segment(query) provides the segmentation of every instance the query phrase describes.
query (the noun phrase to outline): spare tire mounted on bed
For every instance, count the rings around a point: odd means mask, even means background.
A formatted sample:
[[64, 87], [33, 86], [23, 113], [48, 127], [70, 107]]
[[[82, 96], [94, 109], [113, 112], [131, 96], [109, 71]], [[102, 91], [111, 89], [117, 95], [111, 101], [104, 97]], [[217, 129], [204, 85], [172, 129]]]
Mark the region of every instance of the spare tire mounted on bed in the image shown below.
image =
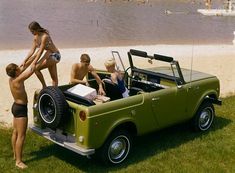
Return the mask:
[[58, 87], [54, 87], [50, 86], [45, 88], [40, 91], [38, 99], [38, 109], [40, 116], [41, 119], [43, 123], [46, 127], [55, 128], [58, 126], [61, 120], [63, 115], [65, 114], [68, 109], [68, 105], [66, 101], [65, 97], [62, 92]]

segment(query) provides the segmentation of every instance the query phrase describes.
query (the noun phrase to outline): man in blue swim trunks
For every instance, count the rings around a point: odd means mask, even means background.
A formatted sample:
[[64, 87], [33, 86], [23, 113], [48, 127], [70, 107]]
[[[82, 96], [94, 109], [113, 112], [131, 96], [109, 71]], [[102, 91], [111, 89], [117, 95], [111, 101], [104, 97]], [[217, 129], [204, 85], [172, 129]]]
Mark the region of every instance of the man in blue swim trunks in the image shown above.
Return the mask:
[[25, 71], [27, 67], [22, 66], [20, 67], [14, 63], [10, 63], [6, 68], [6, 72], [9, 77], [9, 82], [10, 90], [14, 99], [14, 102], [12, 106], [13, 122], [12, 144], [13, 151], [14, 155], [14, 159], [16, 160], [16, 165], [17, 167], [23, 169], [28, 167], [24, 164], [22, 160], [22, 151], [25, 138], [26, 134], [28, 120], [27, 113], [28, 112], [27, 107], [28, 100], [27, 99], [27, 94], [25, 90], [24, 81], [30, 77], [34, 72], [34, 69], [30, 68], [29, 70]]

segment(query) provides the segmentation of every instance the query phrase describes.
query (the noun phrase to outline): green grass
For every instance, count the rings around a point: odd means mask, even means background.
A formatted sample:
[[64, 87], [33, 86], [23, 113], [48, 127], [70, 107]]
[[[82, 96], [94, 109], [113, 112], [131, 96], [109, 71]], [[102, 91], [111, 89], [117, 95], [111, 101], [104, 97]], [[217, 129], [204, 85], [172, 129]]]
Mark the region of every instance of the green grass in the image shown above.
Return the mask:
[[[58, 146], [29, 131], [27, 133], [27, 137], [24, 150], [24, 159], [29, 168], [23, 171], [25, 172], [34, 173], [48, 172], [52, 173], [56, 172], [60, 173], [87, 172], [114, 172], [149, 173], [153, 172], [200, 173], [230, 173], [235, 172], [235, 96], [223, 99], [223, 107], [216, 106], [217, 116], [211, 129], [205, 133], [196, 133], [191, 131], [187, 124], [179, 125], [140, 137], [135, 140], [132, 152], [126, 162], [121, 165], [113, 167], [106, 167], [96, 160], [88, 159]], [[16, 168], [12, 156], [12, 152], [10, 143], [11, 135], [11, 129], [7, 129], [2, 125], [0, 125], [0, 172], [6, 173], [9, 172], [23, 172]]]

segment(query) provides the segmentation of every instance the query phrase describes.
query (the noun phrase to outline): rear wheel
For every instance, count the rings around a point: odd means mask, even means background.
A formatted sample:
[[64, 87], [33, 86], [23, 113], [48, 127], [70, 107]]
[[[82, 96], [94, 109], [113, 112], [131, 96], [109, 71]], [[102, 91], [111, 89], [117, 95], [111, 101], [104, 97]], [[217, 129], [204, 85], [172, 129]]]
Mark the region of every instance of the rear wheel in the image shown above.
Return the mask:
[[130, 152], [132, 144], [132, 138], [130, 134], [125, 130], [117, 130], [113, 132], [107, 140], [101, 149], [99, 155], [104, 163], [107, 164], [119, 164], [123, 162], [126, 159]]
[[195, 130], [198, 131], [206, 131], [210, 128], [212, 123], [214, 119], [215, 114], [214, 107], [212, 103], [207, 101], [204, 101], [199, 108], [194, 118], [193, 119], [193, 125]]

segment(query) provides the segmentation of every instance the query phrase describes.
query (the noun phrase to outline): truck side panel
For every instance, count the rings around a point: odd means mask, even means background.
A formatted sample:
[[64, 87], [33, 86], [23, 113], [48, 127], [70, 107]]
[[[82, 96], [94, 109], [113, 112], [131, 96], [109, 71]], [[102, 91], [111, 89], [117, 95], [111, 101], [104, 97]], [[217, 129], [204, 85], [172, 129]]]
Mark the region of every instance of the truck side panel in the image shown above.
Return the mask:
[[157, 125], [154, 117], [151, 111], [151, 105], [149, 102], [149, 100], [144, 98], [144, 93], [136, 96], [126, 98], [118, 100], [114, 102], [110, 102], [99, 105], [92, 106], [88, 108], [88, 116], [86, 120], [82, 121], [77, 119], [76, 130], [77, 138], [82, 135], [84, 138], [84, 142], [82, 143], [78, 141], [78, 145], [85, 147], [92, 148], [96, 148], [100, 147], [108, 136], [113, 130], [115, 128], [119, 125], [126, 122], [131, 122], [135, 124], [137, 128], [138, 134], [143, 134], [153, 130], [157, 128]]

